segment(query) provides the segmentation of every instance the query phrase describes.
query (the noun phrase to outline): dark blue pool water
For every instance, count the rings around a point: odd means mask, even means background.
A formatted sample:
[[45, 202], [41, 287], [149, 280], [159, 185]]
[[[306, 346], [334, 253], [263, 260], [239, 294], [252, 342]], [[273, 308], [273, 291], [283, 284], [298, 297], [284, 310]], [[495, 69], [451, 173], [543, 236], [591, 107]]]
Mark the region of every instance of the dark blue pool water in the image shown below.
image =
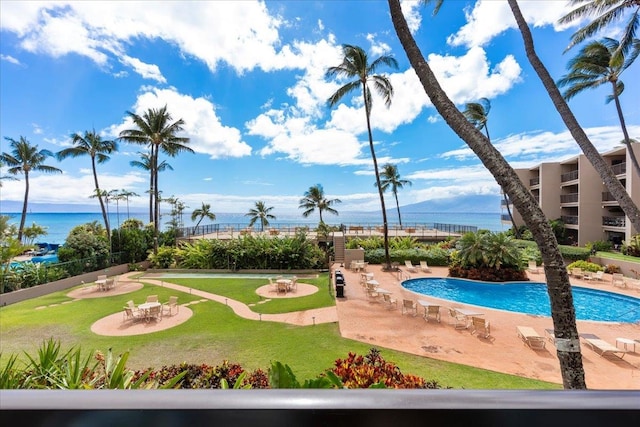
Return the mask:
[[[527, 282], [494, 283], [452, 278], [420, 278], [405, 281], [401, 284], [405, 289], [428, 296], [491, 308], [536, 315], [550, 316], [550, 305], [545, 283]], [[574, 286], [572, 289], [577, 320], [584, 320], [633, 323], [640, 321], [640, 299], [609, 292]]]

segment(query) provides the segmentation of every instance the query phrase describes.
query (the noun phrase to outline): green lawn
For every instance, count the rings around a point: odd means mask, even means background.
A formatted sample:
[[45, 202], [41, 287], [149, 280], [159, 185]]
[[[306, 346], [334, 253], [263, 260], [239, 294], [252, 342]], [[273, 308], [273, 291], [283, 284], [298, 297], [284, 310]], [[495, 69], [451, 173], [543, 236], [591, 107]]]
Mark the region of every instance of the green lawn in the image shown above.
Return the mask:
[[[131, 355], [127, 366], [134, 369], [182, 363], [205, 363], [214, 365], [226, 360], [239, 363], [247, 369], [268, 369], [270, 362], [278, 360], [289, 365], [300, 380], [314, 377], [332, 366], [335, 359], [347, 357], [349, 352], [367, 354], [371, 345], [341, 338], [337, 323], [303, 327], [270, 322], [251, 321], [237, 316], [224, 304], [209, 301], [190, 306], [195, 314], [188, 321], [174, 328], [150, 334], [124, 337], [106, 337], [93, 334], [90, 330], [91, 324], [105, 316], [121, 310], [126, 301], [142, 302], [148, 294], [158, 294], [160, 301], [166, 301], [170, 295], [178, 295], [180, 304], [200, 298], [188, 293], [181, 293], [171, 289], [145, 284], [144, 289], [125, 295], [80, 300], [70, 303], [65, 291], [0, 308], [0, 365], [4, 365], [9, 354], [28, 352], [33, 354], [43, 341], [53, 337], [61, 342], [64, 348], [79, 346], [86, 352], [97, 350], [105, 352], [111, 347], [116, 354], [129, 350]], [[560, 385], [488, 371], [381, 348], [384, 359], [397, 364], [403, 372], [438, 381], [442, 386], [471, 389], [561, 389]], [[222, 295], [248, 303], [260, 301], [254, 290], [265, 282], [249, 279], [171, 279], [172, 282]], [[333, 304], [328, 288], [328, 278], [326, 274], [314, 280], [305, 279], [305, 283], [316, 284], [320, 291], [307, 297], [278, 299], [251, 307], [264, 313], [273, 313], [327, 306]]]

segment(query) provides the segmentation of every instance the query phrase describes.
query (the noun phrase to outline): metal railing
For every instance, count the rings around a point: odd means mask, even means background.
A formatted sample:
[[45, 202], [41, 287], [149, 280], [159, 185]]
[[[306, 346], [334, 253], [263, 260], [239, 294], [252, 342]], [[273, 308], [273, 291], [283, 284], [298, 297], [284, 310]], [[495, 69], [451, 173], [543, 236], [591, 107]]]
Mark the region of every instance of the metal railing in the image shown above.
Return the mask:
[[567, 225], [577, 225], [578, 223], [578, 216], [564, 215], [562, 217], [561, 215], [561, 220]]
[[615, 197], [609, 192], [602, 192], [602, 201], [605, 202], [612, 201], [616, 201]]
[[602, 219], [602, 225], [604, 226], [619, 227], [625, 227], [626, 223], [626, 218], [623, 216], [617, 217], [603, 216]]
[[570, 172], [562, 174], [561, 177], [561, 182], [566, 182], [570, 181], [577, 180], [579, 175], [578, 174], [578, 170], [575, 170]]
[[622, 162], [611, 166], [614, 173], [614, 174], [618, 175], [627, 173], [626, 172], [626, 162]]
[[530, 186], [540, 185], [540, 178], [538, 177], [535, 178], [531, 178], [529, 182], [530, 182]]
[[569, 194], [566, 194], [560, 195], [560, 202], [563, 203], [577, 203], [579, 200], [579, 193], [573, 193]]

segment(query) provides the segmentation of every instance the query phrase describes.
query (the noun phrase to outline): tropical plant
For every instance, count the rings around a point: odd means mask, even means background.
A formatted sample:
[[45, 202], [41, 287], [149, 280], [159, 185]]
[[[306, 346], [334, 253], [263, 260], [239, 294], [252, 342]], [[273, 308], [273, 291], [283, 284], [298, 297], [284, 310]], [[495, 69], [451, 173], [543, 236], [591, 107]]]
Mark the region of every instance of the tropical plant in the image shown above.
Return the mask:
[[[490, 101], [486, 98], [481, 98], [479, 102], [473, 103], [467, 103], [463, 112], [464, 116], [479, 130], [484, 130], [486, 136], [491, 144], [491, 140], [488, 127], [488, 117], [491, 107]], [[503, 189], [503, 197], [516, 239], [519, 238], [519, 230], [516, 224], [510, 208], [510, 203], [506, 194]]]
[[23, 231], [23, 236], [26, 240], [25, 243], [27, 246], [33, 245], [34, 242], [38, 237], [48, 235], [47, 228], [39, 225], [33, 222], [31, 226], [25, 227]]
[[605, 161], [591, 142], [573, 114], [548, 71], [536, 53], [531, 32], [520, 10], [516, 0], [507, 0], [522, 36], [527, 57], [533, 68], [539, 77], [549, 96], [572, 136], [583, 152], [586, 157], [600, 176], [604, 184], [629, 219], [635, 229], [640, 231], [640, 211], [622, 184], [617, 178], [612, 169]]
[[583, 270], [583, 271], [594, 272], [603, 271], [604, 267], [594, 263], [582, 260], [578, 260], [571, 263], [567, 266], [567, 270], [571, 270], [575, 268], [579, 268]]
[[[138, 153], [140, 156], [140, 160], [135, 160], [130, 162], [131, 166], [150, 172], [150, 187], [148, 191], [149, 197], [149, 222], [152, 223], [154, 222], [154, 213], [153, 208], [154, 204], [153, 175], [152, 171], [153, 169], [153, 160], [150, 154], [146, 153]], [[164, 160], [158, 164], [157, 171], [160, 172], [167, 170], [173, 170], [172, 166]]]
[[197, 228], [203, 219], [207, 218], [212, 221], [216, 221], [216, 216], [211, 210], [211, 204], [206, 204], [202, 201], [202, 207], [194, 210], [191, 215], [191, 220], [194, 221], [198, 218], [198, 221], [195, 226]]
[[373, 99], [369, 86], [370, 81], [377, 93], [382, 96], [388, 108], [391, 104], [393, 89], [391, 83], [385, 75], [375, 74], [379, 67], [384, 65], [397, 69], [398, 65], [396, 60], [392, 56], [382, 55], [370, 63], [367, 53], [360, 47], [344, 44], [342, 48], [344, 57], [341, 65], [330, 67], [326, 72], [326, 77], [344, 77], [352, 80], [339, 88], [335, 93], [331, 95], [328, 101], [329, 106], [333, 107], [346, 95], [361, 88], [365, 110], [369, 143], [380, 201], [383, 219], [383, 230], [385, 245], [385, 263], [386, 269], [391, 270], [388, 241], [388, 224], [383, 191], [374, 146], [370, 118]]
[[603, 38], [602, 40], [592, 42], [583, 47], [577, 56], [570, 60], [568, 66], [570, 72], [557, 81], [557, 86], [562, 87], [567, 87], [563, 95], [567, 101], [587, 89], [594, 89], [606, 83], [611, 83], [612, 87], [611, 95], [607, 95], [606, 102], [614, 101], [624, 138], [623, 140], [636, 173], [640, 177], [640, 166], [633, 150], [621, 106], [619, 96], [624, 91], [624, 85], [620, 78], [621, 74], [631, 65], [640, 52], [640, 41], [636, 42], [636, 47], [631, 55], [625, 56], [624, 52], [620, 51], [620, 44], [617, 40], [610, 38]]
[[109, 261], [109, 242], [107, 238], [105, 229], [96, 221], [79, 225], [73, 228], [65, 240], [65, 244], [58, 249], [58, 257], [61, 262], [66, 262], [76, 260], [82, 260], [86, 259], [87, 267], [95, 270], [106, 267]]
[[338, 215], [338, 211], [331, 207], [335, 204], [342, 202], [338, 199], [326, 199], [323, 188], [321, 184], [317, 184], [311, 187], [304, 193], [304, 197], [299, 202], [299, 209], [305, 209], [302, 215], [306, 218], [317, 209], [319, 213], [319, 219], [321, 224], [324, 223], [322, 215], [323, 211], [337, 215]]
[[184, 121], [180, 119], [174, 122], [166, 106], [159, 109], [149, 109], [141, 115], [127, 111], [127, 115], [133, 122], [136, 128], [124, 130], [119, 134], [119, 138], [130, 143], [148, 146], [150, 151], [149, 158], [149, 163], [151, 175], [151, 192], [153, 199], [153, 218], [155, 239], [154, 244], [154, 253], [157, 253], [160, 214], [159, 209], [160, 198], [158, 177], [159, 167], [159, 153], [162, 152], [169, 156], [174, 157], [183, 152], [195, 152], [185, 144], [189, 143], [189, 138], [176, 135], [183, 130]]
[[[393, 25], [404, 50], [424, 89], [436, 109], [448, 124], [469, 146], [489, 170], [523, 217], [524, 221], [532, 232], [543, 256], [551, 305], [551, 311], [556, 335], [567, 342], [568, 347], [557, 350], [564, 387], [582, 389], [586, 388], [579, 340], [568, 273], [564, 267], [564, 261], [548, 221], [528, 189], [522, 183], [513, 169], [480, 131], [470, 124], [441, 87], [438, 81], [415, 41], [403, 14], [399, 0], [388, 0]], [[437, 7], [441, 5], [443, 0], [438, 0]], [[514, 0], [509, 0], [509, 4], [513, 6]]]
[[117, 151], [118, 147], [117, 142], [110, 140], [103, 140], [101, 136], [94, 131], [85, 131], [84, 136], [77, 133], [71, 135], [73, 146], [62, 150], [55, 154], [59, 161], [72, 157], [89, 156], [91, 160], [92, 170], [95, 188], [103, 217], [105, 227], [107, 231], [107, 235], [110, 235], [110, 227], [107, 213], [100, 189], [97, 172], [97, 164], [102, 164], [110, 159], [109, 155]]
[[581, 42], [605, 29], [608, 25], [624, 16], [625, 12], [629, 9], [635, 8], [630, 17], [624, 31], [621, 46], [625, 51], [632, 44], [639, 24], [640, 24], [638, 15], [640, 10], [640, 2], [637, 0], [571, 0], [571, 5], [580, 5], [561, 18], [558, 23], [565, 24], [588, 17], [597, 15], [597, 17], [573, 34], [565, 52]]
[[397, 166], [392, 164], [384, 164], [380, 176], [380, 184], [382, 187], [382, 191], [385, 192], [390, 188], [395, 200], [396, 204], [400, 228], [402, 229], [402, 224], [400, 208], [398, 198], [398, 190], [404, 188], [405, 185], [411, 186], [412, 182], [405, 179], [401, 179]]
[[264, 232], [264, 227], [269, 225], [269, 219], [276, 219], [276, 217], [270, 213], [275, 207], [267, 207], [263, 201], [255, 201], [255, 207], [250, 209], [248, 213], [244, 215], [250, 217], [249, 227], [253, 226], [258, 220], [260, 223], [260, 230]]
[[17, 237], [18, 241], [22, 241], [25, 222], [27, 213], [29, 192], [30, 187], [29, 178], [31, 172], [56, 173], [63, 173], [60, 169], [44, 164], [48, 157], [53, 157], [54, 155], [51, 151], [43, 149], [38, 151], [38, 145], [33, 145], [22, 135], [18, 141], [8, 137], [4, 138], [10, 142], [11, 152], [3, 152], [0, 156], [1, 161], [8, 166], [8, 172], [13, 175], [23, 174], [25, 179], [25, 189], [23, 205], [20, 223]]

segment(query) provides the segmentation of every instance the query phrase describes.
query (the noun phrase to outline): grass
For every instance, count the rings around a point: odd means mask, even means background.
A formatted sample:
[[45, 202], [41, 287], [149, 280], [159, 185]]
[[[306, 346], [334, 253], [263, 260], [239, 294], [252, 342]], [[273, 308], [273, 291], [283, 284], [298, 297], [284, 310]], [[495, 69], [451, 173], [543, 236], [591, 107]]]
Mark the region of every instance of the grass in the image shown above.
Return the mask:
[[[105, 352], [111, 347], [116, 355], [131, 350], [128, 368], [137, 369], [183, 363], [216, 365], [225, 360], [239, 363], [248, 371], [259, 368], [266, 370], [273, 360], [290, 365], [299, 380], [312, 378], [331, 367], [337, 358], [347, 358], [349, 351], [365, 355], [372, 345], [342, 338], [337, 323], [303, 327], [271, 322], [257, 322], [236, 316], [228, 306], [211, 301], [190, 305], [195, 315], [184, 323], [168, 330], [136, 336], [114, 337], [99, 336], [92, 333], [89, 328], [97, 320], [121, 310], [126, 301], [142, 302], [149, 294], [157, 294], [160, 301], [166, 301], [170, 295], [178, 295], [181, 304], [200, 297], [153, 285], [145, 284], [143, 289], [124, 295], [72, 301], [64, 291], [0, 308], [0, 323], [2, 330], [0, 345], [0, 365], [5, 365], [10, 354], [20, 354], [24, 361], [24, 351], [34, 354], [41, 343], [51, 337], [60, 341], [64, 349], [79, 345], [84, 352], [98, 350]], [[388, 361], [396, 363], [402, 371], [436, 381], [444, 387], [475, 389], [561, 389], [561, 385], [466, 366], [381, 348], [382, 355]], [[248, 303], [261, 300], [253, 291], [265, 282], [248, 279], [170, 279], [175, 283], [212, 292]], [[317, 279], [303, 281], [319, 286], [319, 292], [306, 297], [274, 300], [251, 308], [270, 313], [321, 307], [334, 304], [327, 290], [328, 275], [322, 275]]]
[[598, 257], [606, 259], [612, 259], [633, 262], [638, 263], [640, 266], [640, 258], [626, 255], [616, 252], [608, 252], [598, 251], [596, 254]]

